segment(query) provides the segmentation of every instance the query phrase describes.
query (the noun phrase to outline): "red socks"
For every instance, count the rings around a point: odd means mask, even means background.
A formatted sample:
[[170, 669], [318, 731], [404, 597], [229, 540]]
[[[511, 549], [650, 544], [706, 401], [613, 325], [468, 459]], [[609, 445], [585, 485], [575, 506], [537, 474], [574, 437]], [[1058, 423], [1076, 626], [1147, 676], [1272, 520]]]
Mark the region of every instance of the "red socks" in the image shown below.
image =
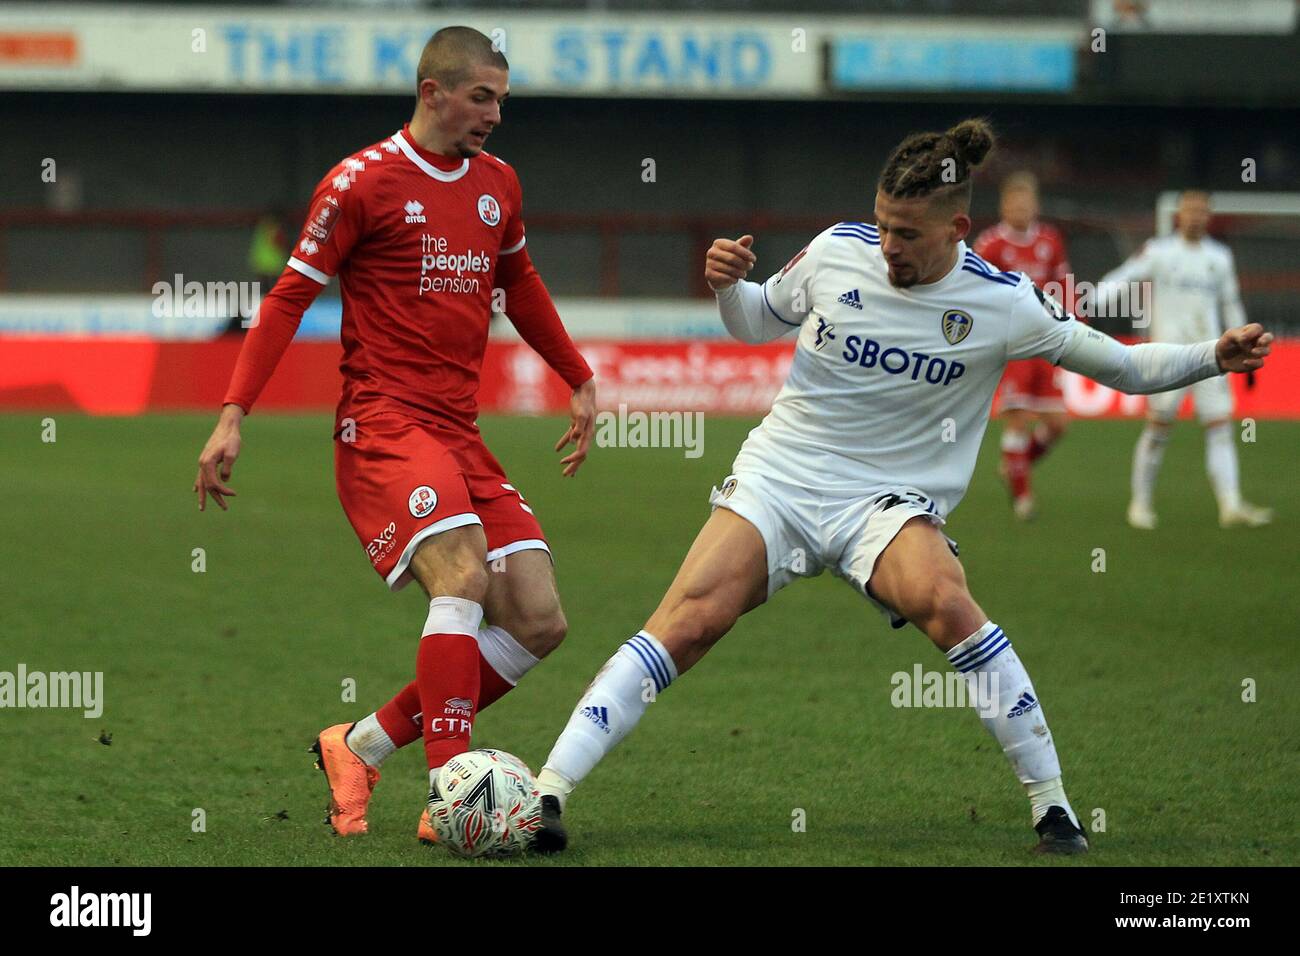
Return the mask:
[[[377, 719], [389, 737], [399, 749], [422, 737], [422, 715], [417, 681], [412, 681], [376, 713]], [[480, 686], [478, 708], [479, 713], [514, 688], [479, 653]]]
[[478, 603], [461, 598], [442, 596], [430, 600], [430, 608], [417, 654], [416, 677], [422, 715], [422, 728], [428, 765], [432, 769], [439, 767], [452, 757], [469, 749], [473, 718], [478, 706], [480, 691], [478, 644], [475, 637], [484, 612]]
[[1009, 485], [1012, 496], [1017, 499], [1027, 496], [1031, 493], [1030, 476], [1033, 464], [1050, 450], [1054, 442], [1050, 432], [1043, 428], [1035, 428], [1029, 435], [1013, 432], [1005, 432], [1001, 440], [1002, 472]]

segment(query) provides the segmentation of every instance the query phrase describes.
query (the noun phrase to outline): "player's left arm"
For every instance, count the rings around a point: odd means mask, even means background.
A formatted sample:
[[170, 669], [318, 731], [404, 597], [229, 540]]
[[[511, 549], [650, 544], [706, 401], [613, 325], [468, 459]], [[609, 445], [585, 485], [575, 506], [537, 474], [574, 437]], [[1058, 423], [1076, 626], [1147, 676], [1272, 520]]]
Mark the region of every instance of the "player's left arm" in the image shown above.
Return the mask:
[[555, 446], [557, 452], [571, 443], [576, 447], [561, 461], [564, 476], [573, 476], [587, 456], [594, 435], [596, 389], [592, 371], [568, 334], [550, 296], [525, 247], [522, 221], [520, 216], [521, 196], [516, 192], [514, 211], [505, 231], [496, 273], [497, 286], [505, 292], [504, 312], [523, 338], [573, 390], [570, 400], [571, 422]]
[[1227, 372], [1249, 372], [1262, 366], [1274, 336], [1257, 323], [1227, 330], [1220, 339], [1188, 345], [1161, 343], [1124, 344], [1078, 320], [1026, 279], [1015, 291], [1008, 341], [1008, 360], [1038, 357], [1128, 394], [1146, 394], [1179, 388]]
[[1188, 345], [1161, 343], [1124, 344], [1096, 330], [1072, 320], [1070, 338], [1058, 362], [1061, 366], [1128, 394], [1146, 394], [1179, 388], [1227, 372], [1247, 373], [1262, 367], [1274, 336], [1255, 323], [1227, 330], [1219, 339]]

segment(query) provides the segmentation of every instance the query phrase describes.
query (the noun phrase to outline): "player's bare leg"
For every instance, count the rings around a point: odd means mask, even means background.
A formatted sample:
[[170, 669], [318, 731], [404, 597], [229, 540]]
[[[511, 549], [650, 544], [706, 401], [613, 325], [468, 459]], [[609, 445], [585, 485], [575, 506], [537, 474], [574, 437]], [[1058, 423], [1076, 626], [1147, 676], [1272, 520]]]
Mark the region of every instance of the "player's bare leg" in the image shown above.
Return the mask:
[[978, 687], [983, 674], [990, 700], [977, 700], [983, 725], [998, 741], [1030, 798], [1033, 824], [1040, 838], [1039, 852], [1086, 852], [1088, 842], [1064, 793], [1060, 766], [1039, 698], [1025, 669], [1002, 629], [995, 625], [969, 594], [963, 569], [940, 531], [926, 518], [916, 517], [907, 522], [879, 557], [868, 585], [873, 596], [921, 629], [946, 656], [955, 669], [970, 676], [970, 687]]
[[583, 694], [537, 780], [543, 795], [543, 823], [533, 846], [542, 853], [564, 849], [568, 839], [559, 818], [565, 801], [575, 786], [631, 731], [650, 705], [675, 678], [693, 666], [744, 614], [766, 600], [768, 572], [765, 543], [754, 525], [734, 513], [721, 508], [715, 509], [695, 540], [667, 592], [645, 626], [609, 659]]
[[1150, 415], [1145, 428], [1139, 439], [1134, 452], [1131, 481], [1131, 498], [1127, 513], [1127, 521], [1131, 526], [1140, 530], [1154, 530], [1158, 522], [1153, 507], [1153, 495], [1156, 482], [1173, 423], [1172, 419]]
[[1003, 429], [1000, 443], [1001, 455], [999, 474], [1007, 485], [1015, 515], [1022, 520], [1030, 520], [1034, 514], [1034, 502], [1030, 485], [1030, 471], [1032, 462], [1033, 426], [1036, 420], [1028, 409], [1019, 407], [1008, 407], [1003, 410]]
[[1244, 527], [1260, 527], [1271, 522], [1273, 515], [1272, 509], [1259, 507], [1243, 500], [1240, 492], [1238, 464], [1231, 417], [1224, 417], [1204, 423], [1206, 468], [1218, 505], [1220, 526], [1225, 528]]

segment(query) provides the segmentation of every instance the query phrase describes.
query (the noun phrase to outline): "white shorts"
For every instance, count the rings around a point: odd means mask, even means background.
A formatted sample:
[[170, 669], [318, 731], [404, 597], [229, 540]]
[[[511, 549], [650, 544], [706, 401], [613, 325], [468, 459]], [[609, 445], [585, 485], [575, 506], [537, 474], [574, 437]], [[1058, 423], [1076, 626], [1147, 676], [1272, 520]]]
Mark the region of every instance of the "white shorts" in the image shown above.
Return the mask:
[[1147, 404], [1149, 416], [1165, 422], [1174, 420], [1185, 396], [1190, 389], [1197, 419], [1203, 423], [1231, 417], [1233, 410], [1233, 398], [1227, 375], [1222, 375], [1202, 380], [1184, 388], [1149, 395]]
[[[768, 569], [768, 599], [797, 577], [816, 577], [826, 568], [849, 583], [888, 617], [893, 628], [902, 628], [908, 622], [876, 600], [867, 587], [877, 559], [909, 519], [926, 516], [937, 528], [945, 524], [934, 501], [916, 488], [902, 487], [874, 491], [864, 496], [847, 498], [827, 495], [749, 471], [728, 476], [721, 489], [713, 488], [709, 501], [713, 508], [724, 508], [738, 514], [757, 528], [766, 546]], [[958, 554], [957, 544], [945, 536], [954, 555]]]

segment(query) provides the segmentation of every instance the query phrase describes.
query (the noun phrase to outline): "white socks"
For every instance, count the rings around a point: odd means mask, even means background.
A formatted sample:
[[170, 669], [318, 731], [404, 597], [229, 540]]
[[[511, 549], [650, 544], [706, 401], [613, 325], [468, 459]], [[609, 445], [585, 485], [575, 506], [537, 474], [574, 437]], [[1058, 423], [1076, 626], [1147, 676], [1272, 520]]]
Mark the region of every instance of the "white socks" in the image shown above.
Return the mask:
[[538, 658], [524, 648], [506, 631], [500, 627], [489, 625], [478, 629], [476, 636], [480, 652], [486, 662], [509, 684], [516, 685], [523, 676], [539, 662]]
[[1149, 423], [1142, 433], [1135, 448], [1133, 460], [1131, 482], [1132, 502], [1151, 510], [1154, 488], [1169, 436], [1169, 428], [1157, 428]]
[[360, 759], [373, 768], [377, 768], [398, 749], [378, 720], [374, 712], [355, 723], [345, 738], [345, 743]]
[[537, 779], [540, 792], [558, 797], [562, 806], [572, 790], [635, 726], [649, 705], [677, 676], [675, 664], [658, 640], [641, 630], [621, 646], [598, 673], [581, 698]]
[[1005, 427], [1001, 434], [1000, 443], [1000, 450], [1009, 453], [1022, 453], [1028, 450], [1030, 443], [1030, 434], [1026, 431], [1013, 430]]
[[[986, 686], [994, 696], [991, 701], [981, 701], [981, 722], [999, 743], [1030, 798], [1034, 824], [1038, 823], [1051, 805], [1061, 805], [1077, 826], [1078, 822], [1066, 798], [1061, 782], [1061, 769], [1043, 711], [1026, 670], [1000, 627], [989, 621], [948, 652], [948, 660], [957, 671], [966, 675], [972, 686]], [[994, 716], [985, 716], [983, 708], [996, 702]], [[988, 674], [987, 684], [976, 684], [978, 674]]]
[[1233, 427], [1229, 421], [1205, 428], [1205, 457], [1207, 473], [1221, 512], [1236, 510], [1241, 504], [1237, 455], [1235, 449]]

